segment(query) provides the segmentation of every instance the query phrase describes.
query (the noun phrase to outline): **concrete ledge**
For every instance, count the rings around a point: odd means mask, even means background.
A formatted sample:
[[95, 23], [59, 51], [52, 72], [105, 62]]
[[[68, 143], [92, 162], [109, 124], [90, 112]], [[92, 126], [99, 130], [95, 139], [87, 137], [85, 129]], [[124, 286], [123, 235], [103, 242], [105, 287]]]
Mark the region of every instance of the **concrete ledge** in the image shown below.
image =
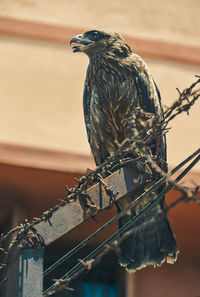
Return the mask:
[[[32, 39], [40, 40], [49, 41], [57, 43], [68, 44], [71, 37], [84, 31], [86, 29], [66, 26], [55, 25], [16, 19], [4, 17], [0, 17], [0, 34], [4, 34], [14, 36], [24, 37]], [[191, 46], [183, 45], [178, 43], [174, 43], [161, 41], [151, 40], [133, 37], [124, 35], [124, 37], [129, 45], [130, 45], [135, 52], [141, 55], [166, 59], [193, 64], [200, 65], [200, 47]]]

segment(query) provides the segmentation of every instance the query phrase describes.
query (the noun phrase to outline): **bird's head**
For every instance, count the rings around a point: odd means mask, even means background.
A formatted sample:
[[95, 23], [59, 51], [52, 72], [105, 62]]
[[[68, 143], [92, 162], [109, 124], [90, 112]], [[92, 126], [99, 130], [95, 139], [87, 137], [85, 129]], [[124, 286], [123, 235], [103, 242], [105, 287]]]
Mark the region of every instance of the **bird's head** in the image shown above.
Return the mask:
[[130, 47], [126, 44], [124, 39], [117, 33], [103, 30], [92, 30], [86, 32], [81, 35], [77, 35], [72, 38], [70, 42], [70, 44], [75, 43], [78, 45], [73, 46], [73, 52], [82, 52], [88, 55], [89, 57], [95, 54], [103, 53], [110, 52], [108, 53], [114, 52], [112, 53], [122, 57], [126, 57], [127, 55], [131, 53], [131, 51]]

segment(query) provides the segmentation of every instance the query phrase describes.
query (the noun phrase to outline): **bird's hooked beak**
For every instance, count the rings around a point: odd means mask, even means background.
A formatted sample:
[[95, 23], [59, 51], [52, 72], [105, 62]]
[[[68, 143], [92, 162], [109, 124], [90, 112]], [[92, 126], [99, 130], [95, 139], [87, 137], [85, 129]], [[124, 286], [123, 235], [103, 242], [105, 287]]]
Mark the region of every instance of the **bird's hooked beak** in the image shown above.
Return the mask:
[[90, 40], [85, 37], [84, 38], [84, 34], [82, 35], [77, 35], [72, 38], [70, 42], [70, 46], [73, 43], [75, 43], [83, 45], [84, 46], [75, 46], [71, 47], [73, 48], [73, 52], [80, 52], [85, 50], [83, 49], [86, 49], [89, 45], [93, 44], [93, 41]]

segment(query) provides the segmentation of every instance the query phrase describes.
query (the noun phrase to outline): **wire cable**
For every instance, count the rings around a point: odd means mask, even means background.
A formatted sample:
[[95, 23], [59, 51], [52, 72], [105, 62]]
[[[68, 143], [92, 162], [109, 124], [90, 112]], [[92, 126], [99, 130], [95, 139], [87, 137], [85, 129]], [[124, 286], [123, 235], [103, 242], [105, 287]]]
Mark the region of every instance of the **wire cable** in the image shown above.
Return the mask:
[[200, 153], [200, 149], [198, 149], [192, 154], [179, 164], [167, 174], [164, 176], [159, 180], [152, 186], [135, 200], [129, 204], [129, 206], [124, 209], [119, 213], [107, 222], [93, 233], [72, 249], [64, 255], [57, 261], [49, 267], [43, 273], [44, 277], [46, 276], [54, 270], [60, 265], [81, 249], [83, 247], [96, 236], [114, 222], [123, 216], [127, 211], [132, 209], [138, 201], [139, 200], [143, 199], [146, 195], [150, 193], [156, 189], [163, 183], [165, 182], [167, 178], [175, 173], [181, 168], [198, 154]]
[[[163, 197], [166, 193], [170, 191], [174, 186], [174, 184], [173, 183], [169, 183], [169, 185], [153, 200], [149, 203], [136, 215], [128, 222], [101, 244], [94, 250], [82, 260], [83, 263], [88, 261], [89, 260], [90, 260], [96, 255], [107, 245], [116, 238], [120, 236], [123, 232], [127, 231], [147, 210], [149, 210], [155, 206]], [[175, 180], [176, 183], [180, 181], [195, 165], [200, 159], [200, 155], [198, 155]], [[80, 267], [82, 267], [82, 263], [79, 262], [60, 278], [60, 280], [63, 280], [67, 278], [71, 277], [77, 272]], [[44, 296], [54, 288], [55, 284], [54, 282], [44, 293]], [[199, 150], [197, 150], [197, 153], [199, 153]], [[140, 197], [136, 198], [139, 199]]]

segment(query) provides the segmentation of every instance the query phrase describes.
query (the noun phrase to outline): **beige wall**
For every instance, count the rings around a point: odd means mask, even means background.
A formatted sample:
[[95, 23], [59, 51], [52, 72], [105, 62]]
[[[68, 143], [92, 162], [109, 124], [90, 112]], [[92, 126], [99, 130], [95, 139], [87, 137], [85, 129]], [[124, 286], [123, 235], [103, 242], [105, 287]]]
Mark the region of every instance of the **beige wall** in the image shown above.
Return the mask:
[[[0, 142], [11, 143], [88, 154], [90, 153], [84, 126], [82, 107], [82, 93], [85, 74], [88, 61], [86, 56], [79, 54], [73, 54], [69, 46], [5, 36], [1, 35], [0, 40], [0, 82], [1, 88], [0, 111]], [[9, 16], [25, 19], [37, 20], [81, 27], [98, 27], [110, 28], [134, 36], [162, 39], [200, 45], [200, 22], [198, 17], [200, 5], [199, 0], [163, 1], [162, 7], [159, 1], [110, 1], [104, 2], [82, 1], [42, 0], [38, 1], [26, 0], [0, 0], [0, 15]], [[158, 85], [162, 95], [163, 104], [170, 105], [177, 97], [176, 87], [182, 89], [190, 85], [195, 80], [194, 75], [199, 73], [200, 66], [186, 64], [152, 58], [145, 58]], [[168, 135], [168, 158], [170, 165], [174, 165], [196, 149], [199, 145], [200, 122], [199, 117], [200, 101], [191, 109], [190, 116], [182, 115], [173, 122], [173, 128]]]
[[142, 37], [169, 40], [190, 44], [200, 44], [200, 21], [199, 17], [200, 5], [200, 0], [139, 0], [107, 0], [96, 1], [90, 0], [77, 0], [73, 1], [69, 0], [0, 0], [0, 15], [16, 17], [22, 19], [27, 19], [74, 26], [86, 28], [92, 28], [97, 27], [110, 29], [131, 35]]
[[[188, 116], [186, 113], [180, 115], [168, 126], [172, 129], [167, 133], [168, 155], [168, 160], [170, 165], [175, 165], [188, 155], [200, 147], [200, 99], [194, 106], [192, 106]], [[178, 93], [176, 87], [182, 90], [189, 86], [192, 82], [196, 81], [195, 74], [200, 74], [200, 66], [189, 65], [172, 61], [161, 60], [160, 59], [149, 59], [145, 59], [150, 67], [155, 80], [156, 81], [161, 93], [163, 105], [166, 106], [170, 106], [178, 97]], [[200, 169], [200, 164], [195, 167], [195, 169]]]
[[0, 126], [0, 141], [54, 149], [88, 153], [89, 151], [87, 144], [82, 111], [82, 96], [83, 80], [87, 61], [86, 57], [80, 56], [74, 56], [71, 51], [64, 46], [49, 44], [26, 40], [2, 37], [0, 44], [0, 69], [1, 91]]

